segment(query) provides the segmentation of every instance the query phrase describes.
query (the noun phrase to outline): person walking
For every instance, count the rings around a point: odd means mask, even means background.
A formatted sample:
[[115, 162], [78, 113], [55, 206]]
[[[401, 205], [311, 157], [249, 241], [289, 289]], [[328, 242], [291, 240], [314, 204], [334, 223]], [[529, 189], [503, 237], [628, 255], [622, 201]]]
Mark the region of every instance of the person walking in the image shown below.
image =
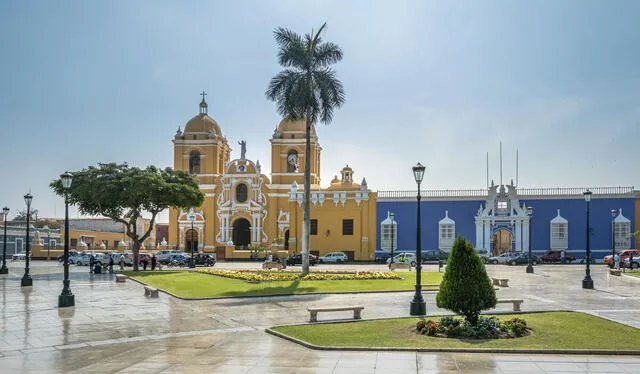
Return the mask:
[[89, 265], [90, 273], [93, 273], [94, 271], [94, 266], [95, 260], [93, 254], [90, 257], [89, 261]]
[[119, 258], [119, 260], [120, 270], [124, 270], [125, 257], [124, 254], [121, 254]]
[[157, 260], [155, 255], [152, 255], [151, 260], [151, 270], [154, 271], [156, 267], [157, 263]]
[[148, 260], [146, 255], [143, 255], [142, 261], [143, 267], [143, 271], [146, 271], [147, 269], [148, 264]]
[[109, 260], [108, 269], [110, 274], [114, 274], [113, 273], [114, 260], [112, 256], [108, 256], [110, 257]]
[[565, 264], [565, 252], [563, 249], [560, 254], [561, 264]]

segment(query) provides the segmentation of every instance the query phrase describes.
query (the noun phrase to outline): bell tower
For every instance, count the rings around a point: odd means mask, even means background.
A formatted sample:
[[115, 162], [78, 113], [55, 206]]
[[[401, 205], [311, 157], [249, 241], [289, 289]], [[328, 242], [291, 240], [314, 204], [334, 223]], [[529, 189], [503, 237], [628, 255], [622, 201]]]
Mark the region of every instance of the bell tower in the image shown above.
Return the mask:
[[276, 189], [284, 189], [288, 190], [294, 181], [299, 185], [303, 185], [304, 179], [304, 174], [305, 158], [310, 157], [311, 165], [310, 172], [312, 189], [316, 189], [320, 188], [320, 154], [322, 149], [319, 143], [314, 124], [312, 125], [311, 132], [311, 155], [305, 155], [305, 128], [306, 124], [305, 120], [293, 120], [285, 118], [279, 124], [270, 140], [271, 144], [272, 185]]

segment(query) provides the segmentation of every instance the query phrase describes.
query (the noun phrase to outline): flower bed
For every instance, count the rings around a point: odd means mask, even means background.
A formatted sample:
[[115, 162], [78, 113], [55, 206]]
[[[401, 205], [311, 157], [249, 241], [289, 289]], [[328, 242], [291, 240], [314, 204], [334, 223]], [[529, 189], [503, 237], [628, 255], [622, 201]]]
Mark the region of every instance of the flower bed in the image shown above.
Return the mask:
[[416, 331], [421, 334], [438, 337], [451, 338], [480, 339], [491, 339], [514, 338], [529, 335], [531, 331], [527, 326], [526, 321], [518, 317], [513, 318], [503, 322], [499, 321], [497, 317], [479, 317], [477, 324], [474, 326], [467, 321], [449, 316], [445, 316], [438, 321], [426, 320], [422, 319], [416, 323]]
[[205, 269], [201, 269], [196, 272], [243, 280], [250, 282], [289, 281], [298, 280], [359, 280], [392, 279], [404, 279], [394, 272], [348, 271], [314, 271], [304, 276], [300, 271], [278, 270], [233, 270]]

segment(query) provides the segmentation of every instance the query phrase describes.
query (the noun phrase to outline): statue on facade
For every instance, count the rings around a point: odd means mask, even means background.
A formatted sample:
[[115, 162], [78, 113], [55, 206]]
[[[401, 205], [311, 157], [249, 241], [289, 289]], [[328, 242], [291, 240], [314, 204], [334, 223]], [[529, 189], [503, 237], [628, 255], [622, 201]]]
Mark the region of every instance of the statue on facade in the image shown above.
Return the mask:
[[241, 159], [245, 159], [246, 151], [246, 141], [243, 140], [237, 143], [241, 146]]

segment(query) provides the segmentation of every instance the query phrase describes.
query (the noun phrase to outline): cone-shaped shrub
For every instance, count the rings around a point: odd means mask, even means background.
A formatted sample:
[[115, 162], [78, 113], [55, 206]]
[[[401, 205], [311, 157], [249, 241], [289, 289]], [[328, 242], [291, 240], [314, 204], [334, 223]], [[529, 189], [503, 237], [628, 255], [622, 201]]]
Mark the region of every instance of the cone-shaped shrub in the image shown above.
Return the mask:
[[440, 290], [436, 297], [438, 307], [450, 310], [459, 315], [464, 315], [466, 320], [475, 326], [481, 311], [495, 307], [497, 301], [494, 288], [486, 272], [484, 264], [469, 242], [461, 236], [458, 236], [449, 255], [445, 272], [440, 286]]

